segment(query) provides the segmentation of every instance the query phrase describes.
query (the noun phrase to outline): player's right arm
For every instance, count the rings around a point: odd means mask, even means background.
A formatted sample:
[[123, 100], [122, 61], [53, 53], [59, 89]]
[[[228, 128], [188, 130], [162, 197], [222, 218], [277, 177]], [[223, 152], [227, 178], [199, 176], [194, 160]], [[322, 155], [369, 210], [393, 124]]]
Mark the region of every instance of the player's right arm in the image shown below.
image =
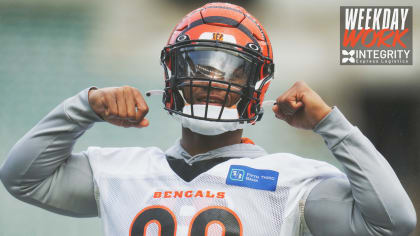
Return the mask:
[[98, 215], [94, 192], [94, 186], [92, 173], [86, 152], [78, 153], [71, 153], [77, 139], [96, 122], [105, 120], [115, 125], [127, 127], [144, 127], [148, 125], [148, 121], [143, 117], [147, 114], [148, 108], [138, 89], [126, 86], [121, 88], [87, 89], [61, 103], [14, 145], [0, 170], [0, 177], [7, 190], [15, 197], [26, 202], [60, 214], [78, 217], [89, 217]]

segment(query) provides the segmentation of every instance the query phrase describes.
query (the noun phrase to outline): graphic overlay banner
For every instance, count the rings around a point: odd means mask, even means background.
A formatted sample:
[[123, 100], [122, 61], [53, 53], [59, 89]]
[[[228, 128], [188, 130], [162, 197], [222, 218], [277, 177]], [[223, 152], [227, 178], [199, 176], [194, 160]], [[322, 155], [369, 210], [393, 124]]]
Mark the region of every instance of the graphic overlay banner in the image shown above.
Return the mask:
[[342, 6], [340, 9], [340, 65], [413, 65], [413, 50], [412, 46], [413, 38], [413, 19], [411, 6]]

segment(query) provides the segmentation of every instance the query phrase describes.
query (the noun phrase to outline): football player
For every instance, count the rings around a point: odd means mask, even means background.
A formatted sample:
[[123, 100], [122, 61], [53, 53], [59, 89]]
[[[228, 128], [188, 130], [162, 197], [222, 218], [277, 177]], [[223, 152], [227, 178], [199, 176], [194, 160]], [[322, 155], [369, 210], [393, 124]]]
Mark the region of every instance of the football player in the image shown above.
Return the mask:
[[298, 82], [278, 98], [272, 108], [275, 116], [294, 127], [311, 130], [321, 135], [331, 152], [343, 164], [344, 173], [327, 163], [303, 158], [287, 153], [267, 153], [249, 139], [242, 137], [242, 129], [259, 121], [263, 114], [264, 96], [274, 74], [273, 53], [268, 36], [260, 23], [243, 8], [228, 3], [211, 3], [189, 13], [175, 28], [161, 54], [161, 61], [165, 75], [165, 85], [163, 91], [150, 91], [146, 95], [163, 94], [164, 109], [181, 123], [182, 135], [166, 152], [156, 147], [108, 148], [91, 147], [82, 153], [73, 153], [72, 148], [77, 139], [96, 122], [105, 121], [118, 126], [145, 128], [150, 123], [145, 117], [149, 108], [139, 90], [128, 86], [113, 88], [89, 88], [66, 100], [47, 115], [12, 148], [0, 172], [1, 179], [10, 193], [18, 199], [57, 213], [77, 217], [102, 217], [105, 235], [247, 235], [317, 235], [326, 236], [349, 235], [408, 235], [415, 227], [416, 217], [412, 203], [389, 164], [359, 129], [349, 123], [337, 107], [330, 107], [305, 82]]

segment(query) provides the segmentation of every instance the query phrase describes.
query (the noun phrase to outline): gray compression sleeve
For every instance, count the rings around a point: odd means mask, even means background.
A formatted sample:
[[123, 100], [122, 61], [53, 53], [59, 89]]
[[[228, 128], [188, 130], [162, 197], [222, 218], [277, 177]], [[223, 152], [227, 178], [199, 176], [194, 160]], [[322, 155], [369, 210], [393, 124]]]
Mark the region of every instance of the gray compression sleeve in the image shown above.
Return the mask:
[[31, 130], [14, 145], [0, 171], [0, 177], [7, 190], [18, 199], [57, 213], [77, 217], [90, 217], [98, 215], [94, 192], [94, 187], [91, 168], [85, 153], [72, 154], [73, 145], [80, 136], [97, 121], [102, 121], [91, 109], [88, 103], [88, 88], [75, 96], [68, 99], [54, 109]]
[[351, 125], [336, 107], [315, 127], [314, 131], [322, 136], [326, 144], [333, 154], [342, 164], [348, 180], [336, 178], [327, 179], [316, 186], [310, 193], [306, 201], [304, 212], [305, 220], [312, 234], [317, 236], [356, 235], [407, 235], [414, 229], [416, 222], [416, 214], [413, 206], [408, 196], [391, 167], [385, 159], [375, 148], [369, 140], [361, 133], [359, 129]]

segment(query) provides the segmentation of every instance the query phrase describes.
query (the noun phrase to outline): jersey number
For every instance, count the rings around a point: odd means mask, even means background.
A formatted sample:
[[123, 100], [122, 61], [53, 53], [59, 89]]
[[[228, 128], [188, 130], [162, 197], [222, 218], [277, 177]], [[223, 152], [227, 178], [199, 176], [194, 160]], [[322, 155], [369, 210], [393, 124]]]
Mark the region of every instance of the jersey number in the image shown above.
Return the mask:
[[[222, 235], [227, 236], [242, 236], [242, 225], [238, 216], [231, 210], [225, 207], [213, 206], [212, 207], [208, 207], [201, 210], [193, 216], [192, 220], [189, 227], [189, 236], [193, 235], [196, 236], [206, 236], [207, 234], [208, 227], [214, 223], [218, 224], [222, 227], [223, 231]], [[146, 208], [139, 212], [133, 221], [130, 228], [130, 236], [145, 236], [149, 224], [156, 223], [159, 229], [159, 236], [176, 236], [176, 229], [177, 225], [175, 216], [171, 210], [163, 206], [155, 205]]]

